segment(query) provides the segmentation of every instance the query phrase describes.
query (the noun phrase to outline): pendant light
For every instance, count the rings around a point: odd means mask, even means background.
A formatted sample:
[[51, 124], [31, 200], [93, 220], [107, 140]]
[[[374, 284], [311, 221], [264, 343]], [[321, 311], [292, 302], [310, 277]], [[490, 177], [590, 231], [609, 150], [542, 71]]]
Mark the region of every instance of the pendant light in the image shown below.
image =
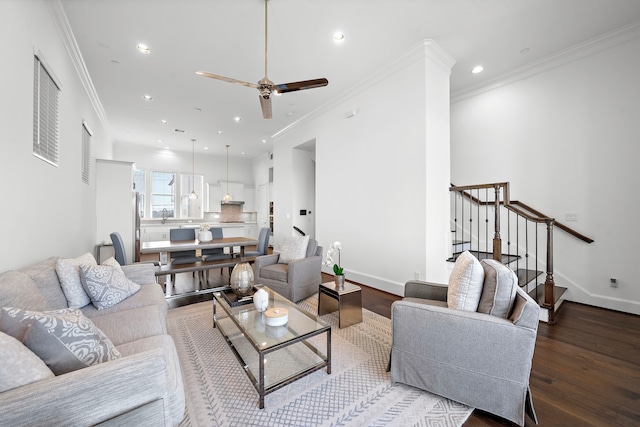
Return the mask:
[[195, 143], [196, 139], [191, 139], [192, 143], [192, 191], [189, 196], [190, 199], [198, 199], [198, 195], [195, 191]]
[[226, 193], [223, 199], [224, 202], [228, 202], [231, 201], [231, 196], [229, 193], [229, 149], [230, 145], [227, 144], [226, 147], [227, 152], [226, 155], [226, 160], [227, 180], [226, 178], [227, 189]]

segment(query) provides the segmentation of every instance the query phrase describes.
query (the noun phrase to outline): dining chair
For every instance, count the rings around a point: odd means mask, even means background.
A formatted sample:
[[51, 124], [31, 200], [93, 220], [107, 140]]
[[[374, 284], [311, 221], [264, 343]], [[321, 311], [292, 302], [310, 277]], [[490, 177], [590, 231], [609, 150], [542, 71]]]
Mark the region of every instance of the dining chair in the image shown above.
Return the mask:
[[[119, 232], [111, 232], [110, 237], [113, 244], [114, 252], [114, 257], [118, 263], [122, 266], [127, 265], [127, 261], [126, 252], [123, 240]], [[152, 263], [156, 266], [160, 265], [159, 261], [143, 261], [143, 263]]]
[[[176, 251], [170, 253], [170, 258], [171, 264], [176, 265], [187, 264], [202, 261], [202, 258], [196, 255], [196, 250], [188, 250], [186, 251]], [[170, 229], [170, 241], [185, 241], [196, 240], [195, 229], [189, 228], [179, 228], [177, 229]], [[175, 274], [171, 274], [171, 282], [175, 284]], [[193, 277], [195, 277], [195, 272], [193, 272]]]
[[[203, 261], [212, 261], [223, 260], [232, 258], [232, 253], [224, 253], [224, 248], [213, 248], [209, 249], [202, 249], [202, 255]], [[208, 230], [212, 233], [213, 239], [219, 239], [223, 238], [223, 229], [220, 227], [212, 227]], [[206, 272], [206, 282], [209, 283], [209, 270], [205, 270]], [[223, 268], [220, 269], [222, 274]]]
[[270, 227], [264, 227], [260, 229], [258, 239], [258, 243], [255, 251], [245, 251], [244, 255], [247, 257], [266, 255], [268, 252], [269, 243], [270, 235]]

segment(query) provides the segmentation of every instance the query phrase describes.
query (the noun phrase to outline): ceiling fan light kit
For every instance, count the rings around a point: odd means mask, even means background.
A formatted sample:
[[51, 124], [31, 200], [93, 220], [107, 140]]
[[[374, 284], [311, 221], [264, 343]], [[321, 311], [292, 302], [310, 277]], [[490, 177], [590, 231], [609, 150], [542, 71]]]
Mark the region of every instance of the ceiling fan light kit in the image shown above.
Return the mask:
[[256, 83], [252, 83], [218, 75], [203, 71], [197, 71], [196, 74], [202, 76], [258, 89], [260, 103], [264, 119], [271, 119], [272, 115], [271, 94], [278, 95], [290, 92], [328, 86], [328, 80], [323, 78], [279, 84], [275, 84], [267, 78], [268, 26], [268, 0], [265, 0], [265, 28], [264, 65], [264, 77]]

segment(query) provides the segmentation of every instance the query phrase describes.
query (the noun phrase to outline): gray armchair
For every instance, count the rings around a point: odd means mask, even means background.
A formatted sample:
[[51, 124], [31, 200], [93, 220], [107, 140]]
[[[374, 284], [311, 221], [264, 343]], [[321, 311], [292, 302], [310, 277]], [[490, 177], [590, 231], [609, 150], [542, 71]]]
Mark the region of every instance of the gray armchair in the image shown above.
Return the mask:
[[518, 285], [512, 310], [507, 318], [476, 312], [449, 309], [447, 305], [447, 286], [417, 281], [406, 282], [404, 299], [392, 304], [392, 347], [390, 364], [391, 380], [410, 385], [499, 416], [523, 426], [525, 413], [537, 423], [529, 385], [529, 379], [538, 325], [539, 306]]
[[297, 302], [312, 295], [317, 294], [319, 286], [322, 281], [321, 271], [323, 248], [319, 246], [317, 241], [313, 239], [309, 239], [306, 256], [305, 258], [289, 262], [288, 264], [282, 264], [278, 263], [279, 257], [278, 253], [271, 254], [257, 257], [254, 263], [254, 279], [255, 283], [260, 283], [267, 286], [276, 292], [294, 302]]

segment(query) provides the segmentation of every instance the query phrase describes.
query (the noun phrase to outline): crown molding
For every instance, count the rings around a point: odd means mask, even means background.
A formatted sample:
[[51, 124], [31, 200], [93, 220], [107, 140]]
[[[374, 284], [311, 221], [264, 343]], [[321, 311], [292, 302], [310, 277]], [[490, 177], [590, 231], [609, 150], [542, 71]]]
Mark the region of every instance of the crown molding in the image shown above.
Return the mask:
[[343, 92], [336, 97], [278, 131], [271, 136], [273, 141], [282, 137], [294, 128], [307, 121], [319, 116], [324, 113], [331, 110], [344, 101], [352, 98], [370, 88], [379, 84], [384, 80], [418, 61], [423, 61], [427, 58], [434, 58], [437, 65], [444, 70], [450, 73], [455, 61], [438, 43], [433, 40], [427, 39], [419, 42], [395, 60], [380, 68], [372, 74], [360, 80], [358, 84]]
[[51, 0], [45, 2], [51, 15], [72, 63], [78, 75], [80, 81], [88, 97], [90, 102], [100, 121], [105, 132], [109, 138], [110, 128], [107, 116], [93, 84], [80, 50], [60, 0]]
[[640, 37], [640, 20], [568, 48], [553, 53], [531, 63], [518, 67], [500, 75], [493, 79], [479, 84], [469, 86], [456, 91], [451, 94], [451, 104], [472, 97], [508, 84], [516, 82], [588, 56], [623, 43]]

